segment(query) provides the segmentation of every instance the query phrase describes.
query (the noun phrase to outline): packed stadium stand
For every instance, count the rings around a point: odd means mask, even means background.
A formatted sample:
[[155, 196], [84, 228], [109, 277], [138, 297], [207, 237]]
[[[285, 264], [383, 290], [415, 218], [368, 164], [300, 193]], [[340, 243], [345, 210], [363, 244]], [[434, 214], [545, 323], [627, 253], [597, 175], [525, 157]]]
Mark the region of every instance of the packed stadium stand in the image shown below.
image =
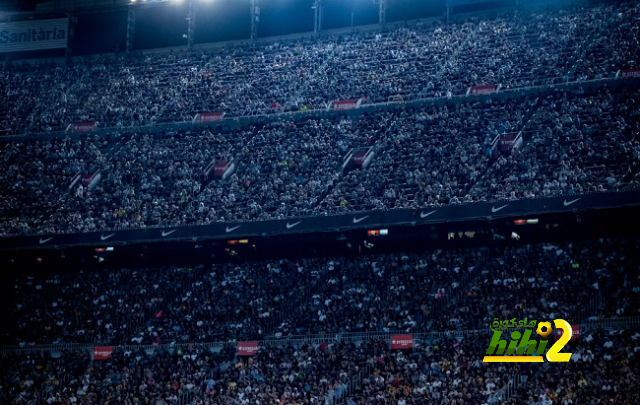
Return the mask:
[[[3, 71], [6, 133], [20, 134], [62, 130], [78, 122], [93, 122], [108, 131], [107, 137], [3, 140], [3, 177], [2, 234], [77, 232], [160, 225], [206, 224], [215, 221], [268, 219], [330, 213], [572, 194], [621, 189], [638, 182], [638, 88], [548, 89], [519, 98], [416, 105], [394, 104], [392, 108], [372, 108], [360, 116], [300, 117], [277, 115], [244, 125], [222, 122], [211, 128], [140, 127], [167, 122], [191, 121], [195, 114], [218, 111], [232, 117], [303, 109], [319, 110], [332, 101], [361, 98], [372, 103], [461, 95], [472, 86], [488, 83], [506, 89], [615, 77], [618, 70], [633, 67], [640, 47], [614, 36], [597, 34], [625, 28], [637, 33], [637, 6], [624, 3], [563, 12], [551, 19], [546, 15], [507, 16], [488, 21], [472, 17], [462, 23], [440, 27], [419, 25], [399, 28], [382, 36], [350, 36], [311, 42], [269, 45], [253, 53], [242, 47], [201, 55], [179, 54], [81, 62], [68, 67], [46, 65]], [[369, 167], [347, 172], [339, 164], [350, 149], [369, 147], [376, 153]], [[206, 167], [215, 162], [234, 162], [235, 174], [223, 182], [203, 180]], [[491, 155], [495, 136], [521, 136], [524, 146], [502, 156]], [[89, 191], [74, 179], [77, 174], [102, 177]], [[275, 108], [242, 111], [231, 105], [250, 106], [254, 103]], [[282, 94], [295, 95], [295, 102], [270, 95], [274, 87]], [[266, 98], [250, 101], [238, 91]], [[439, 55], [431, 49], [448, 50], [451, 54]], [[62, 157], [67, 164], [49, 164]], [[396, 88], [384, 85], [390, 79]], [[583, 72], [585, 62], [592, 71]]]
[[[640, 261], [633, 255], [638, 239], [602, 239], [556, 245], [548, 243], [510, 247], [427, 251], [417, 254], [394, 254], [358, 257], [354, 259], [331, 258], [219, 264], [209, 268], [203, 266], [154, 269], [116, 269], [106, 272], [81, 271], [77, 273], [22, 277], [15, 281], [9, 296], [2, 297], [6, 317], [12, 326], [3, 333], [3, 343], [17, 344], [73, 342], [77, 343], [144, 344], [257, 338], [340, 332], [411, 331], [434, 327], [438, 330], [461, 330], [478, 329], [492, 321], [495, 313], [509, 318], [529, 315], [552, 319], [558, 309], [582, 320], [640, 315], [637, 307]], [[453, 306], [445, 316], [433, 317], [445, 305]], [[585, 315], [583, 310], [591, 305], [592, 314]], [[536, 263], [535, 267], [527, 268], [526, 263]]]
[[450, 25], [414, 24], [404, 26], [383, 34], [375, 33], [330, 37], [313, 42], [301, 40], [271, 43], [254, 50], [241, 46], [207, 52], [140, 55], [136, 58], [91, 57], [86, 61], [81, 60], [69, 67], [43, 63], [35, 66], [18, 64], [14, 70], [2, 72], [3, 100], [2, 131], [11, 134], [62, 130], [76, 122], [98, 122], [100, 126], [118, 128], [190, 120], [197, 113], [221, 111], [228, 116], [262, 115], [303, 109], [321, 109], [334, 100], [365, 98], [369, 102], [386, 102], [393, 98], [425, 98], [464, 94], [470, 86], [493, 84], [509, 89], [613, 77], [618, 70], [637, 67], [638, 8], [632, 2], [619, 5], [600, 5], [574, 10], [509, 14], [490, 20], [472, 17]]
[[[561, 244], [539, 244], [355, 257], [268, 261], [163, 269], [111, 269], [107, 271], [17, 276], [1, 301], [6, 327], [1, 340], [20, 345], [1, 359], [6, 373], [2, 399], [24, 404], [36, 397], [52, 402], [104, 403], [111, 397], [127, 397], [174, 403], [180, 393], [200, 394], [200, 403], [224, 403], [235, 400], [313, 402], [348, 393], [362, 403], [410, 400], [427, 403], [447, 399], [453, 403], [485, 403], [515, 375], [527, 379], [516, 394], [536, 403], [547, 394], [554, 402], [571, 398], [583, 401], [594, 395], [607, 395], [600, 386], [607, 386], [611, 397], [631, 398], [638, 393], [620, 386], [624, 378], [636, 379], [639, 332], [584, 328], [592, 322], [638, 319], [640, 264], [634, 252], [638, 245], [637, 238], [604, 238]], [[541, 319], [553, 319], [561, 313], [584, 326], [572, 362], [589, 364], [569, 368], [582, 377], [551, 378], [548, 373], [562, 375], [564, 368], [488, 367], [480, 362], [487, 342], [461, 332], [482, 329], [498, 314], [503, 318], [531, 316]], [[406, 353], [390, 350], [382, 337], [391, 333], [425, 334], [421, 345]], [[265, 346], [248, 362], [235, 356], [235, 339], [260, 340]], [[105, 362], [92, 361], [81, 342], [114, 347], [113, 357]], [[38, 350], [40, 344], [54, 344], [55, 358]], [[461, 331], [460, 336], [431, 336], [433, 331]], [[606, 360], [621, 362], [621, 366], [609, 366]], [[348, 388], [355, 375], [359, 383]]]
[[[450, 21], [408, 22], [383, 30], [197, 49], [77, 58], [68, 63], [14, 61], [0, 70], [0, 321], [0, 404], [217, 405], [498, 405], [640, 404], [640, 237], [637, 233], [640, 173], [640, 10], [637, 1], [595, 2], [574, 7], [509, 9], [496, 14], [473, 13]], [[563, 351], [573, 353], [570, 362], [483, 363], [491, 335], [490, 324], [497, 319], [569, 320], [574, 334]], [[303, 231], [303, 220], [323, 224], [322, 231]], [[480, 206], [468, 222], [453, 215]], [[407, 210], [408, 220], [396, 221], [391, 213]], [[599, 206], [578, 205], [596, 195]], [[518, 216], [504, 208], [519, 201]], [[154, 231], [131, 239], [126, 232]], [[411, 345], [396, 347], [396, 339]]]
[[[637, 136], [640, 121], [638, 89], [623, 88], [616, 91], [598, 87], [592, 90], [554, 91], [541, 96], [437, 106], [413, 107], [369, 112], [356, 117], [313, 118], [262, 123], [233, 129], [191, 128], [152, 132], [133, 130], [108, 134], [107, 138], [5, 140], [2, 168], [5, 174], [2, 234], [87, 232], [136, 227], [206, 224], [220, 221], [270, 219], [400, 208], [417, 208], [447, 204], [571, 195], [630, 189], [638, 185], [640, 145]], [[355, 147], [370, 147], [376, 155], [368, 166], [349, 171], [341, 165], [344, 156]], [[233, 162], [237, 170], [225, 180], [206, 178], [206, 168], [213, 162]], [[520, 147], [500, 152], [492, 148], [495, 137], [517, 135], [524, 139]], [[79, 174], [102, 177], [91, 188], [75, 180]]]

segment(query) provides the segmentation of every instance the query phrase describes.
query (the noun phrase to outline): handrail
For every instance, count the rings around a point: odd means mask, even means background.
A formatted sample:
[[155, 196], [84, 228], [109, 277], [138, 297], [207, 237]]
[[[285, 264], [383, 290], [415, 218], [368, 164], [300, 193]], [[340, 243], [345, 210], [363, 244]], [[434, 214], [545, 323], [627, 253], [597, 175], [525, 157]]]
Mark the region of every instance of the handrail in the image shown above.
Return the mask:
[[523, 378], [519, 373], [515, 373], [509, 381], [499, 390], [494, 392], [487, 402], [489, 404], [494, 404], [508, 399], [513, 396], [516, 391], [525, 384], [527, 379]]
[[[408, 333], [405, 331], [377, 331], [371, 332], [334, 333], [293, 336], [289, 338], [258, 340], [260, 346], [282, 346], [312, 344], [319, 344], [325, 342], [354, 342], [370, 340], [389, 340], [392, 335]], [[110, 346], [106, 344], [78, 343], [60, 343], [56, 344], [44, 344], [24, 346], [16, 345], [8, 345], [0, 346], [0, 354], [36, 351], [55, 352], [92, 350], [96, 346]], [[139, 350], [170, 350], [202, 348], [214, 348], [233, 347], [237, 344], [236, 340], [213, 342], [150, 345], [111, 345], [115, 351]], [[640, 327], [640, 316], [613, 318], [604, 318], [584, 321], [578, 325], [581, 331], [587, 331], [597, 329], [608, 329], [622, 327]], [[414, 342], [418, 344], [435, 339], [484, 335], [488, 335], [493, 332], [488, 327], [484, 329], [435, 331], [413, 333]]]

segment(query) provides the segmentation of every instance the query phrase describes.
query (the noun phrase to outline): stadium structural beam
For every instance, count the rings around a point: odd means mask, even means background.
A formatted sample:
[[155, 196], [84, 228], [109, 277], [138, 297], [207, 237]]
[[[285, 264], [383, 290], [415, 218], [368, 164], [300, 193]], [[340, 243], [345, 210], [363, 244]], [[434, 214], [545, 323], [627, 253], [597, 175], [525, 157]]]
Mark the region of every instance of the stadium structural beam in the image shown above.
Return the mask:
[[323, 0], [314, 0], [313, 8], [314, 10], [314, 35], [319, 36], [323, 29]]
[[65, 63], [70, 65], [73, 51], [72, 46], [73, 48], [73, 43], [75, 35], [75, 26], [78, 20], [76, 16], [72, 14], [68, 14], [68, 31], [67, 44], [65, 52]]
[[188, 18], [187, 16], [188, 24], [187, 38], [188, 44], [188, 49], [192, 51], [194, 43], [196, 26], [196, 12], [195, 8], [196, 8], [194, 0], [189, 0], [188, 9]]
[[387, 4], [388, 0], [378, 0], [379, 2], [379, 19], [380, 31], [384, 31], [386, 24], [386, 16]]
[[136, 15], [136, 11], [134, 7], [130, 6], [128, 10], [127, 25], [126, 48], [127, 55], [131, 53], [133, 49], [133, 41], [135, 33]]
[[251, 33], [250, 37], [252, 43], [254, 46], [257, 39], [258, 33], [258, 28], [260, 15], [260, 11], [259, 0], [250, 0], [251, 10], [250, 9], [251, 15]]

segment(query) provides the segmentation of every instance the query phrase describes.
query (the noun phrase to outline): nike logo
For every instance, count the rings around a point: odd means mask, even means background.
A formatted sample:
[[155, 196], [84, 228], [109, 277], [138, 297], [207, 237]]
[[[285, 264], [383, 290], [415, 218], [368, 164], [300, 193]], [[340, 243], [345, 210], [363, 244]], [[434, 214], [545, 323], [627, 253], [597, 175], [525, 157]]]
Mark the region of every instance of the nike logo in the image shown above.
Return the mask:
[[165, 237], [175, 232], [177, 230], [173, 229], [175, 230], [167, 231], [169, 232], [162, 231], [161, 236], [164, 237]]
[[420, 216], [423, 219], [431, 215], [437, 211], [438, 210], [436, 210], [426, 213], [422, 213], [421, 211]]
[[303, 221], [299, 221], [297, 222], [296, 222], [292, 224], [289, 224], [287, 221], [286, 228], [289, 229], [290, 229], [296, 226], [302, 222]]
[[237, 225], [239, 226], [231, 227], [233, 228], [226, 227], [226, 232], [228, 233], [233, 231], [241, 227], [241, 225]]
[[356, 224], [362, 221], [367, 218], [369, 217], [367, 216], [365, 216], [361, 218], [353, 218], [353, 223]]
[[495, 213], [499, 211], [508, 206], [508, 204], [497, 208], [493, 207], [491, 209], [492, 213]]
[[48, 242], [52, 240], [55, 237], [49, 237], [51, 238], [44, 239], [40, 238], [39, 241], [40, 244], [43, 244]]
[[577, 198], [577, 199], [570, 201], [566, 201], [566, 198], [563, 203], [563, 204], [565, 207], [570, 205], [576, 202], [582, 198]]
[[100, 241], [104, 241], [114, 236], [116, 234], [114, 233], [106, 236], [102, 235], [101, 235], [100, 239], [102, 240]]

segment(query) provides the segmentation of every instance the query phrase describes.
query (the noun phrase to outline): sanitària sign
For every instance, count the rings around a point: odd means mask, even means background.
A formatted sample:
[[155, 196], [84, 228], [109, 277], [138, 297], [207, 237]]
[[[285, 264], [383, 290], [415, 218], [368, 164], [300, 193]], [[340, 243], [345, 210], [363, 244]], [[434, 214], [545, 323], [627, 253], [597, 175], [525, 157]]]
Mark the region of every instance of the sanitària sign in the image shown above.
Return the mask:
[[23, 51], [49, 49], [64, 48], [67, 46], [68, 34], [68, 18], [61, 19], [39, 20], [4, 23], [0, 23], [0, 53], [5, 52]]
[[[556, 328], [561, 329], [565, 332], [547, 349], [548, 343], [553, 330], [552, 323], [548, 322], [524, 319], [517, 322], [515, 318], [508, 321], [501, 321], [496, 317], [489, 328], [494, 332], [483, 362], [544, 362], [543, 355], [546, 349], [546, 356], [548, 362], [569, 362], [571, 357], [572, 353], [559, 353], [571, 338], [573, 333], [571, 325], [563, 319], [556, 319], [552, 321]], [[503, 333], [511, 329], [510, 342], [502, 338]], [[541, 340], [536, 340], [537, 336]], [[533, 335], [535, 329], [536, 335]]]

